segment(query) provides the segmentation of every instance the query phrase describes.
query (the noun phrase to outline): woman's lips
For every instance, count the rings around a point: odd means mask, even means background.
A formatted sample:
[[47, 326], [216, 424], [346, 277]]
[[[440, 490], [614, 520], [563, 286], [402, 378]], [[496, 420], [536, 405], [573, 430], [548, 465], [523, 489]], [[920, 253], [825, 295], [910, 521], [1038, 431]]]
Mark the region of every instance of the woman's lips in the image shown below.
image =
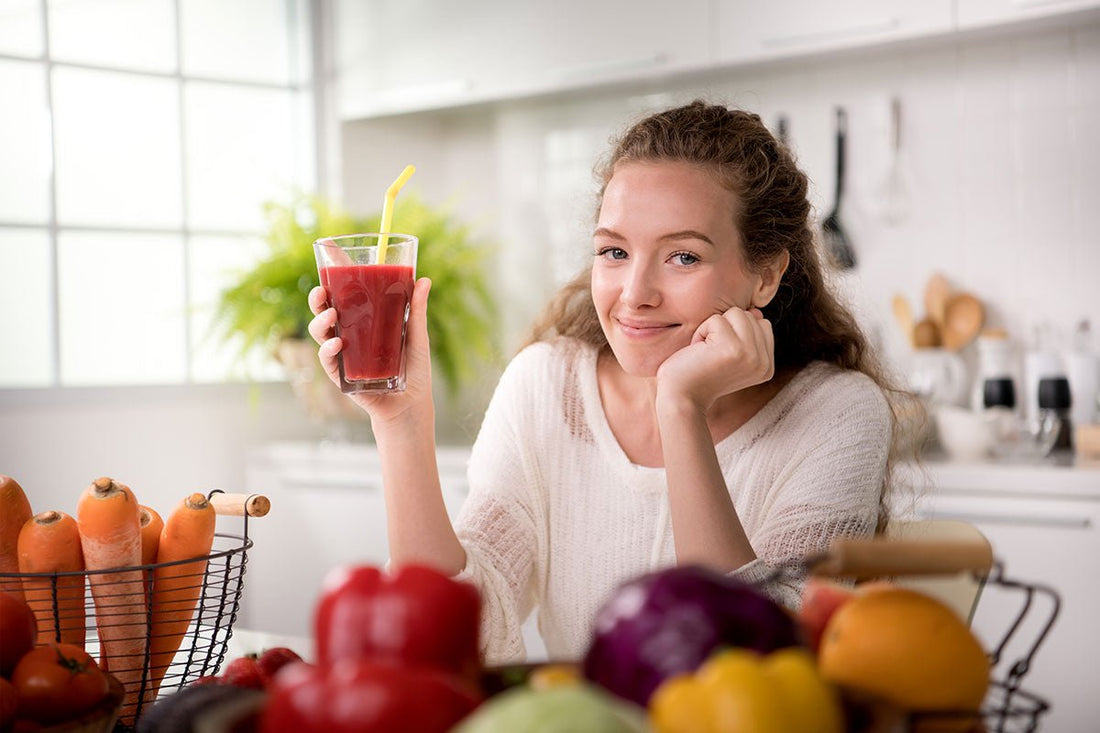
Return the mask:
[[661, 334], [671, 329], [675, 328], [680, 324], [672, 323], [661, 323], [620, 318], [615, 319], [623, 333], [628, 336], [635, 337], [643, 337]]

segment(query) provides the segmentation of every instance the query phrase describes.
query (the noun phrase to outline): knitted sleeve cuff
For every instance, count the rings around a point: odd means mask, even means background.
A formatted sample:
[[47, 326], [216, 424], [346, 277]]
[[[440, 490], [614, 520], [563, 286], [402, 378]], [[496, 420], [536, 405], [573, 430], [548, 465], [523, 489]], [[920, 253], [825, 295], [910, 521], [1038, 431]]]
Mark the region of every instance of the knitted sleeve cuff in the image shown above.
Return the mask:
[[791, 610], [796, 611], [800, 608], [802, 592], [806, 577], [800, 575], [796, 576], [781, 574], [777, 578], [774, 571], [775, 567], [758, 558], [727, 574], [727, 575], [757, 588], [771, 599]]

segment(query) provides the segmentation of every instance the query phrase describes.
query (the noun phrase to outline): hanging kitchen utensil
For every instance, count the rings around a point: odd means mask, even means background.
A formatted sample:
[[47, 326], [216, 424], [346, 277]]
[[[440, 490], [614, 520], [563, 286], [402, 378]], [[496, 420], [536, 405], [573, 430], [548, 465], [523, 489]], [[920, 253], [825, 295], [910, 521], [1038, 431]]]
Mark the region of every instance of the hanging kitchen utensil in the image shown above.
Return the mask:
[[948, 298], [945, 304], [943, 325], [941, 331], [941, 336], [944, 348], [953, 351], [957, 351], [965, 347], [977, 337], [981, 330], [984, 320], [984, 308], [980, 300], [968, 293], [956, 293]]
[[845, 167], [845, 149], [847, 120], [845, 110], [839, 106], [836, 110], [836, 178], [834, 207], [822, 224], [822, 228], [826, 253], [838, 269], [852, 269], [856, 263], [854, 251], [847, 233], [842, 224], [840, 215]]
[[902, 332], [907, 342], [910, 346], [914, 346], [914, 322], [911, 307], [906, 297], [900, 294], [894, 294], [892, 301], [892, 308], [895, 320]]
[[926, 286], [924, 296], [926, 315], [941, 331], [944, 323], [944, 316], [947, 300], [951, 296], [952, 288], [949, 281], [942, 273], [937, 272], [932, 274]]
[[916, 323], [913, 330], [913, 346], [918, 349], [935, 348], [941, 345], [940, 329], [934, 321], [928, 318], [924, 318]]
[[907, 217], [909, 206], [909, 188], [906, 168], [901, 145], [901, 101], [896, 97], [891, 100], [891, 157], [889, 167], [881, 189], [882, 218], [889, 224], [896, 225]]

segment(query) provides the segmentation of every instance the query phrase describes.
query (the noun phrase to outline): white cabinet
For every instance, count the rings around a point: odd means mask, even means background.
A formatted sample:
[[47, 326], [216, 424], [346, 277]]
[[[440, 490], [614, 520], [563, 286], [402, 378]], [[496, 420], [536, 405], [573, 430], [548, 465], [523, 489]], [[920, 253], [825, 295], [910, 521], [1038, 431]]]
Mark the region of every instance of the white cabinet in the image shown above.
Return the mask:
[[466, 0], [460, 2], [429, 2], [425, 0], [337, 0], [334, 21], [338, 108], [344, 120], [392, 113], [432, 109], [561, 90], [703, 68], [712, 62], [709, 0], [685, 0], [672, 4], [658, 0], [606, 0], [594, 3], [586, 0], [561, 0], [551, 3], [504, 0]]
[[349, 120], [436, 109], [580, 89], [609, 83], [655, 79], [667, 74], [701, 71], [928, 37], [946, 37], [955, 32], [994, 25], [1072, 17], [1076, 12], [1100, 9], [1100, 0], [833, 0], [825, 3], [806, 0], [598, 0], [558, 0], [554, 2], [503, 0], [464, 0], [460, 3], [425, 0], [331, 0], [336, 106], [341, 119]]
[[717, 61], [726, 64], [761, 61], [950, 32], [953, 27], [953, 0], [929, 0], [917, 3], [904, 0], [842, 0], [814, 3], [797, 0], [772, 0], [766, 3], [755, 0], [717, 0], [715, 21], [718, 35]]
[[[344, 563], [383, 565], [388, 557], [385, 507], [377, 454], [373, 446], [296, 443], [275, 443], [249, 451], [246, 468], [246, 483], [249, 492], [266, 494], [273, 504], [268, 516], [250, 521], [249, 533], [255, 544], [249, 556], [242, 600], [241, 626], [273, 633], [306, 636], [310, 633], [314, 605], [327, 571]], [[454, 518], [466, 494], [466, 450], [441, 448], [438, 453], [441, 482], [449, 513]]]
[[[1096, 695], [1096, 671], [1100, 654], [1100, 637], [1095, 620], [1100, 618], [1100, 593], [1095, 582], [1100, 575], [1100, 471], [986, 465], [979, 478], [967, 478], [979, 473], [977, 465], [962, 467], [932, 466], [933, 491], [921, 498], [914, 511], [921, 517], [961, 519], [977, 526], [990, 540], [996, 557], [1004, 563], [1006, 577], [1052, 587], [1061, 595], [1062, 610], [1047, 640], [1042, 643], [1022, 686], [1052, 702], [1052, 709], [1042, 724], [1043, 730], [1062, 731], [1093, 730], [1100, 708]], [[1022, 602], [1021, 596], [991, 586], [982, 593], [974, 620], [974, 629], [987, 645], [999, 642]], [[1009, 645], [1007, 659], [1015, 659], [1039, 633], [1038, 619], [1049, 609], [1043, 600], [1036, 599], [1034, 614]], [[1032, 481], [1020, 481], [1021, 472]]]
[[502, 67], [510, 49], [509, 26], [512, 20], [507, 4], [494, 0], [465, 0], [461, 2], [429, 2], [425, 0], [338, 0], [334, 5], [335, 56], [338, 108], [343, 119], [347, 119], [391, 111], [417, 110], [459, 104], [493, 85], [504, 73]]
[[524, 27], [517, 50], [527, 59], [520, 67], [524, 76], [538, 88], [555, 89], [659, 75], [676, 71], [706, 68], [712, 61], [709, 18], [710, 0], [680, 0], [673, 4], [660, 0], [559, 0], [552, 3], [509, 3], [527, 8]]
[[1100, 8], [1099, 0], [957, 0], [957, 24], [959, 29], [967, 29], [1021, 21], [1048, 18], [1084, 10]]

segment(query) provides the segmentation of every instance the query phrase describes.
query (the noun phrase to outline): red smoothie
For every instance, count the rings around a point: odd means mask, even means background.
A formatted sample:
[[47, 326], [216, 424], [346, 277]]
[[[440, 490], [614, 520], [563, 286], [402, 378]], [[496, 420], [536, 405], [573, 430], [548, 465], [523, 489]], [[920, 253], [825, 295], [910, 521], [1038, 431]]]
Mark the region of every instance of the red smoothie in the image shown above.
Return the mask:
[[400, 375], [406, 314], [413, 288], [414, 272], [411, 266], [382, 264], [378, 265], [329, 266], [321, 269], [320, 278], [338, 315], [337, 334], [343, 341], [342, 355], [344, 381], [353, 382], [393, 378]]

